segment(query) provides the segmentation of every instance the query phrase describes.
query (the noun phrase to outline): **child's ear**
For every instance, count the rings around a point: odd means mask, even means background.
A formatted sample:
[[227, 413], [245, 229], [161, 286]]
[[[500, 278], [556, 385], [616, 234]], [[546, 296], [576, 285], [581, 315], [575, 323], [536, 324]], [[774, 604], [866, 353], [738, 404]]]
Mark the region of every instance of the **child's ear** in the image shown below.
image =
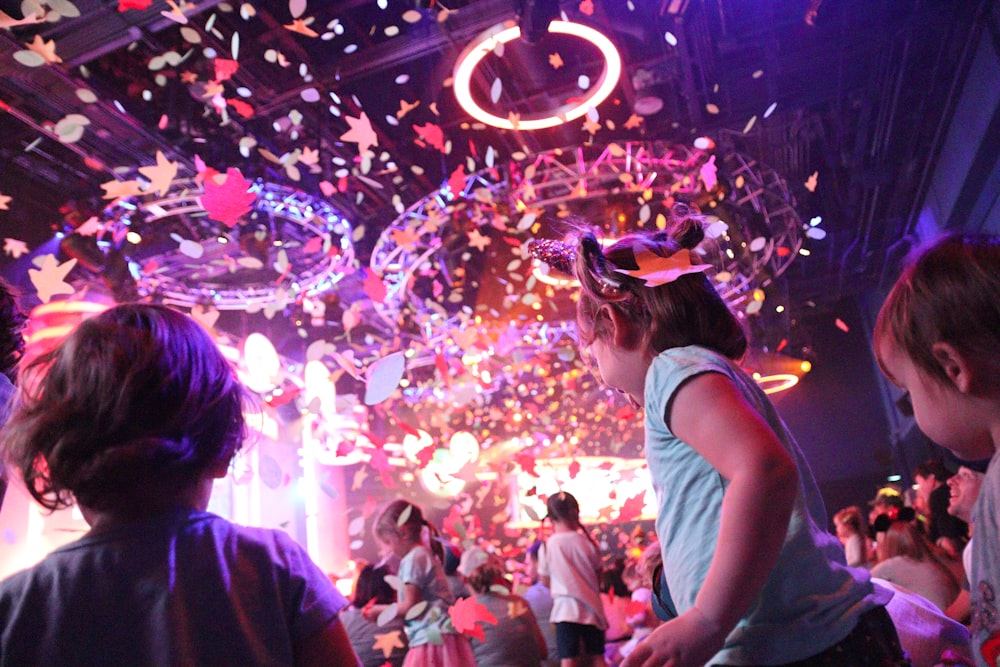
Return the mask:
[[968, 393], [973, 383], [971, 364], [962, 352], [947, 342], [940, 341], [932, 344], [932, 354], [949, 379], [961, 393]]
[[601, 306], [601, 310], [608, 318], [612, 324], [613, 332], [613, 341], [616, 346], [627, 349], [631, 347], [630, 343], [632, 335], [630, 324], [620, 310], [613, 307], [609, 304], [605, 304]]

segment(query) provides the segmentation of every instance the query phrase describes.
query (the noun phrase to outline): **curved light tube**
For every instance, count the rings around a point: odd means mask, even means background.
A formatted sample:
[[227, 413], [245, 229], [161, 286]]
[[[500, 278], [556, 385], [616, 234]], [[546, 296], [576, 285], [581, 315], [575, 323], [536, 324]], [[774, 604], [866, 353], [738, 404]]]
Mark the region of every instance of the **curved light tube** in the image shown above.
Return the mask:
[[521, 36], [521, 29], [514, 21], [507, 21], [492, 27], [480, 35], [463, 50], [456, 63], [453, 74], [453, 85], [457, 101], [470, 116], [488, 125], [502, 129], [533, 130], [557, 126], [585, 115], [590, 108], [595, 107], [609, 96], [619, 80], [622, 69], [622, 60], [616, 48], [607, 37], [597, 30], [578, 23], [556, 20], [550, 23], [549, 32], [576, 36], [589, 42], [600, 50], [605, 59], [605, 67], [597, 82], [583, 99], [575, 104], [564, 104], [546, 116], [520, 119], [516, 124], [509, 119], [491, 114], [476, 103], [471, 94], [471, 80], [474, 70], [484, 57], [500, 45], [505, 44]]

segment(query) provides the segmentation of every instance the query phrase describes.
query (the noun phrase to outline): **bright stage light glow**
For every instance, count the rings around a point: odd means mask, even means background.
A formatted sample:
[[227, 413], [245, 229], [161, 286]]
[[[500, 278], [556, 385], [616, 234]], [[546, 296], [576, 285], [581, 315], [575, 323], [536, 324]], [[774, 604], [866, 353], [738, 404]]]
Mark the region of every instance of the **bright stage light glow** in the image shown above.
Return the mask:
[[595, 85], [576, 103], [562, 105], [545, 116], [521, 118], [515, 123], [512, 119], [491, 114], [476, 103], [471, 94], [471, 79], [476, 67], [486, 56], [499, 46], [521, 37], [521, 29], [514, 21], [507, 21], [491, 28], [481, 34], [466, 47], [456, 62], [453, 74], [453, 85], [457, 101], [470, 116], [488, 125], [503, 129], [534, 130], [557, 126], [583, 116], [592, 108], [597, 106], [611, 94], [621, 75], [622, 63], [620, 55], [615, 47], [607, 37], [595, 29], [573, 22], [555, 20], [550, 23], [549, 32], [576, 36], [589, 42], [600, 50], [605, 60], [605, 66]]

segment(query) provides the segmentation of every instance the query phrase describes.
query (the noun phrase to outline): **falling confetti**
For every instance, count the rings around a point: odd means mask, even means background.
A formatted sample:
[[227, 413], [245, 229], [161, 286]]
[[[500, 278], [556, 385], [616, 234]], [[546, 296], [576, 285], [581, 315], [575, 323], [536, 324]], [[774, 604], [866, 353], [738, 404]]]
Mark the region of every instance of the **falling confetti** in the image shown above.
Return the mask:
[[340, 136], [341, 141], [356, 142], [358, 145], [359, 154], [363, 155], [373, 146], [378, 146], [378, 138], [366, 113], [362, 112], [360, 116], [356, 118], [349, 116], [344, 117], [351, 129]]
[[234, 227], [241, 216], [249, 212], [252, 204], [256, 198], [256, 194], [248, 191], [253, 184], [244, 178], [239, 169], [230, 167], [227, 171], [225, 181], [222, 185], [218, 185], [212, 178], [205, 182], [205, 192], [200, 198], [200, 204], [212, 218], [230, 227]]
[[161, 151], [157, 151], [156, 158], [157, 164], [153, 166], [139, 167], [138, 172], [150, 179], [150, 191], [154, 192], [158, 191], [161, 196], [165, 195], [177, 174], [178, 168], [178, 163], [167, 160]]
[[48, 254], [34, 258], [34, 263], [39, 269], [28, 269], [29, 278], [36, 289], [39, 299], [44, 303], [48, 303], [54, 295], [71, 294], [75, 293], [75, 288], [65, 281], [66, 276], [75, 266], [78, 261], [74, 258], [60, 264], [54, 255]]

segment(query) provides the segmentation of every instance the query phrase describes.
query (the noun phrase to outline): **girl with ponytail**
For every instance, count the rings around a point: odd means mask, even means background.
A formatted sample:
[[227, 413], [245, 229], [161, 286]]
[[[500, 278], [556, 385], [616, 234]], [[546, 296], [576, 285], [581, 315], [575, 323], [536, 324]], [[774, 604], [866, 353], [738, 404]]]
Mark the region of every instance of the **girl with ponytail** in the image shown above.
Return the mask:
[[705, 238], [703, 218], [685, 209], [674, 210], [670, 230], [629, 235], [607, 245], [586, 229], [570, 242], [537, 241], [530, 252], [556, 270], [568, 271], [580, 281], [577, 317], [580, 350], [601, 380], [644, 408], [645, 452], [658, 505], [656, 527], [664, 563], [658, 604], [674, 616], [655, 630], [624, 660], [623, 667], [730, 665], [905, 665], [893, 624], [884, 607], [892, 592], [874, 587], [867, 571], [846, 568], [842, 547], [826, 530], [827, 520], [821, 498], [802, 453], [766, 395], [738, 363], [748, 347], [741, 321], [731, 312], [706, 273], [714, 267], [702, 263], [697, 248]]
[[[384, 548], [400, 558], [398, 574], [403, 586], [397, 593], [396, 614], [404, 619], [409, 648], [402, 667], [475, 667], [475, 661], [469, 639], [456, 630], [448, 614], [448, 608], [454, 601], [442, 564], [444, 555], [442, 545], [434, 538], [438, 532], [424, 517], [418, 506], [403, 499], [397, 499], [389, 504], [381, 513], [374, 526], [375, 537]], [[386, 609], [387, 605], [376, 605], [365, 611], [366, 617], [373, 621]], [[414, 608], [424, 602], [418, 614]]]
[[561, 667], [602, 667], [606, 664], [604, 660], [604, 633], [608, 626], [600, 596], [599, 577], [601, 554], [597, 543], [580, 521], [580, 509], [576, 498], [568, 492], [561, 491], [547, 499], [548, 518], [553, 526], [553, 533], [539, 551], [538, 574], [544, 584], [550, 588], [554, 600], [549, 620], [556, 627], [556, 639]]

